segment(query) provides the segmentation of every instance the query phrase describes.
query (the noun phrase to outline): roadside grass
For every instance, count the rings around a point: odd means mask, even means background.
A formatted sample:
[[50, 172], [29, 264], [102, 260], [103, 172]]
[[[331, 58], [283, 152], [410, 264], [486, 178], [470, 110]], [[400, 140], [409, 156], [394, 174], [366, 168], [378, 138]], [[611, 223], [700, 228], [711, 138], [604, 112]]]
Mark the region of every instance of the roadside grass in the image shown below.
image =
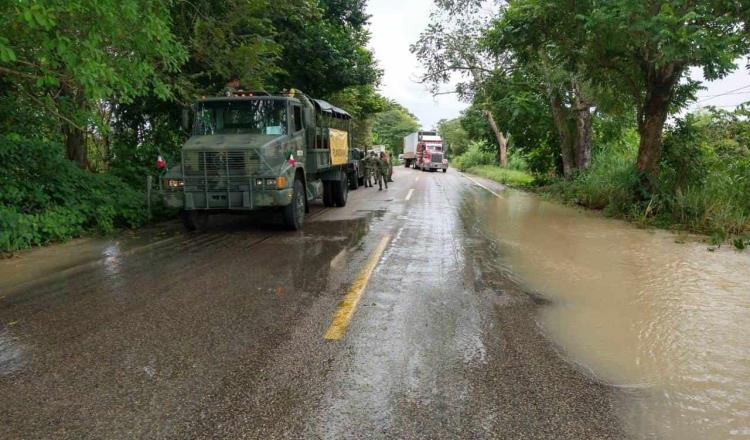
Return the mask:
[[560, 179], [535, 189], [542, 196], [566, 203], [602, 211], [605, 216], [623, 219], [644, 227], [655, 227], [676, 231], [683, 231], [706, 235], [712, 244], [719, 245], [728, 241], [741, 250], [750, 243], [750, 195], [747, 181], [744, 177], [749, 168], [725, 167], [720, 163], [708, 164], [698, 178], [691, 178], [675, 184], [676, 179], [684, 177], [685, 171], [675, 172], [664, 168], [652, 192], [646, 193], [639, 189], [639, 179], [634, 167], [634, 152], [628, 151], [617, 153], [609, 152], [595, 156], [590, 168], [569, 180]]
[[529, 187], [534, 184], [535, 178], [526, 172], [517, 170], [504, 168], [494, 165], [478, 165], [465, 170], [469, 173], [482, 177], [507, 185], [517, 187]]

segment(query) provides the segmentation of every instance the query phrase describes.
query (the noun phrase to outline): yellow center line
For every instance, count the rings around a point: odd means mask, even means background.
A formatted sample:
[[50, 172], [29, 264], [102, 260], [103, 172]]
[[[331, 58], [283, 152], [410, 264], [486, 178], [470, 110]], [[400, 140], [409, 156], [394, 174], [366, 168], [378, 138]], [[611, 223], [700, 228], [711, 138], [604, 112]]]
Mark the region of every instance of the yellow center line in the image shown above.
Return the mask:
[[382, 239], [373, 253], [368, 260], [365, 266], [360, 272], [344, 298], [338, 306], [331, 323], [324, 336], [324, 339], [331, 340], [339, 340], [345, 335], [346, 331], [360, 299], [379, 260], [386, 248], [392, 236], [388, 235]]
[[414, 188], [410, 189], [405, 199], [405, 201], [409, 201], [411, 198], [415, 190], [416, 189], [412, 189]]

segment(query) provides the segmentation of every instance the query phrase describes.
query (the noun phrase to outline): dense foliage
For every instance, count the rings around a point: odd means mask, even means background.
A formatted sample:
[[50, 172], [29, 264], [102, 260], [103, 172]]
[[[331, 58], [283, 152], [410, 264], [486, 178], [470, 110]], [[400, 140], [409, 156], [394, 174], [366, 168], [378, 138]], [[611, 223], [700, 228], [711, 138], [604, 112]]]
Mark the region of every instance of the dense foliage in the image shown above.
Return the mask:
[[[442, 93], [441, 86], [459, 84], [455, 92], [471, 105], [459, 119], [441, 123], [441, 130], [455, 155], [454, 162], [467, 169], [485, 166], [492, 159], [489, 150], [495, 151], [495, 163], [506, 169], [521, 168], [536, 175], [538, 185], [559, 179], [546, 189], [571, 201], [645, 223], [680, 228], [723, 236], [749, 233], [748, 167], [747, 112], [741, 108], [734, 113], [708, 109], [685, 115], [684, 109], [696, 99], [702, 85], [689, 75], [700, 70], [706, 80], [718, 79], [745, 65], [739, 61], [750, 52], [750, 3], [738, 0], [697, 2], [612, 0], [599, 1], [515, 0], [504, 2], [464, 0], [440, 0], [422, 37], [412, 48], [424, 66], [423, 80]], [[435, 29], [447, 31], [436, 38]]]
[[386, 146], [391, 153], [397, 155], [401, 153], [403, 149], [403, 138], [409, 134], [419, 130], [420, 126], [417, 118], [408, 110], [399, 104], [393, 101], [388, 101], [384, 110], [374, 118], [373, 125], [374, 143]]
[[387, 105], [375, 90], [381, 74], [367, 45], [369, 36], [363, 0], [310, 0], [288, 1], [252, 0], [65, 0], [0, 2], [0, 154], [2, 171], [0, 193], [0, 252], [65, 239], [89, 230], [107, 232], [116, 227], [141, 225], [145, 219], [145, 176], [152, 172], [157, 153], [173, 164], [187, 135], [180, 124], [182, 110], [198, 96], [220, 93], [231, 76], [238, 75], [243, 88], [273, 91], [294, 87], [348, 109], [358, 119], [355, 136], [357, 144], [371, 144], [373, 116]]

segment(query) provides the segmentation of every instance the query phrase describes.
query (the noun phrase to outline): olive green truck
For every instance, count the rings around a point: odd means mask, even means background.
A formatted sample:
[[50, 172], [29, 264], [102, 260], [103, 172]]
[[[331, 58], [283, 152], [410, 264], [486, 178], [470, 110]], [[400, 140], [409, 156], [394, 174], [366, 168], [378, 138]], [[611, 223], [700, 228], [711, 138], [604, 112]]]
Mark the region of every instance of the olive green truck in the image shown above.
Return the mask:
[[[321, 100], [312, 99], [297, 90], [277, 95], [239, 92], [227, 97], [204, 98], [193, 105], [192, 135], [182, 148], [180, 164], [169, 169], [162, 179], [161, 193], [166, 205], [181, 210], [181, 219], [188, 230], [206, 229], [210, 214], [246, 212], [261, 210], [280, 210], [285, 227], [294, 230], [302, 228], [311, 200], [322, 198], [324, 205], [343, 207], [347, 202], [348, 190], [358, 188], [358, 162], [355, 149], [351, 148], [351, 116], [345, 111]], [[186, 124], [190, 116], [184, 116]]]

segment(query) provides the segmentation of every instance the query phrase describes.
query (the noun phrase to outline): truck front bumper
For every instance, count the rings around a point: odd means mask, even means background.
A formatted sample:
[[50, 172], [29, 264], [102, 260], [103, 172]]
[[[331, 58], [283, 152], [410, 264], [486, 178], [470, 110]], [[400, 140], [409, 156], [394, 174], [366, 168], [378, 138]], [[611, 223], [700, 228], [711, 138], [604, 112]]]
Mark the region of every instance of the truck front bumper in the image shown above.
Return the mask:
[[177, 191], [164, 193], [164, 202], [168, 207], [189, 210], [201, 210], [205, 209], [220, 210], [241, 210], [248, 211], [266, 208], [287, 206], [291, 202], [293, 194], [293, 188], [275, 190], [270, 189], [247, 191]]

